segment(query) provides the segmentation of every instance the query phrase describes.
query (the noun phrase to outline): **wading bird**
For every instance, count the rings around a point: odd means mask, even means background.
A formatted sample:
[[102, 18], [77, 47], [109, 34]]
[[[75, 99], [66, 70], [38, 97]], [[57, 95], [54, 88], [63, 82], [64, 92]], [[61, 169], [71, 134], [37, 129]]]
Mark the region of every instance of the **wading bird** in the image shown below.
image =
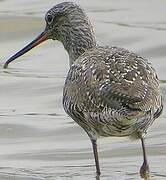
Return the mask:
[[143, 152], [143, 163], [140, 169], [140, 174], [142, 178], [147, 178], [149, 174], [149, 168], [146, 155], [144, 140], [144, 135], [149, 127], [155, 119], [159, 117], [162, 111], [163, 107], [162, 99], [159, 88], [159, 82], [155, 71], [151, 64], [145, 59], [125, 49], [116, 47], [105, 47], [98, 45], [95, 36], [92, 25], [83, 9], [75, 3], [69, 2], [63, 2], [55, 6], [48, 11], [45, 16], [46, 24], [46, 28], [37, 38], [13, 56], [7, 60], [3, 68], [7, 68], [9, 63], [44, 41], [49, 39], [61, 41], [69, 54], [70, 68], [65, 83], [63, 93], [63, 105], [66, 112], [74, 121], [83, 128], [88, 135], [92, 143], [93, 150], [95, 161], [97, 176], [100, 176], [100, 170], [97, 147], [97, 139], [100, 137], [107, 137], [112, 136], [121, 137], [128, 136], [137, 139], [141, 139]]

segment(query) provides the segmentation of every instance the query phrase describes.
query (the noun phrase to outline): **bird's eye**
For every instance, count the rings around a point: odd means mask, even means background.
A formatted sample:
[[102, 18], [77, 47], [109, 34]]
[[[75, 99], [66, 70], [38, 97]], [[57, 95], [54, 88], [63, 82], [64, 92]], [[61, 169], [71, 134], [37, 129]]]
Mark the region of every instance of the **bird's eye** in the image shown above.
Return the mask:
[[46, 18], [46, 21], [49, 23], [47, 24], [51, 24], [53, 20], [53, 16], [49, 14], [48, 14]]

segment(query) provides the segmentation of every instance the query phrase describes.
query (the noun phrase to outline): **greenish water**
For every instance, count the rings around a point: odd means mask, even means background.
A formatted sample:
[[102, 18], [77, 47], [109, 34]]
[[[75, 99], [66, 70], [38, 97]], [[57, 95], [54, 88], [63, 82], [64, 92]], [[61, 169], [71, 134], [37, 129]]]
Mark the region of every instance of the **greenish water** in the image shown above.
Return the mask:
[[[10, 65], [9, 69], [3, 70], [2, 66], [6, 59], [22, 47], [29, 42], [41, 32], [45, 26], [44, 17], [45, 12], [51, 7], [61, 1], [51, 0], [47, 1], [41, 0], [4, 0], [0, 2], [0, 97], [0, 180], [95, 180], [95, 170], [91, 144], [85, 133], [65, 113], [62, 106], [62, 91], [65, 78], [68, 68], [68, 57], [61, 43], [51, 41], [44, 43], [39, 47], [22, 57]], [[118, 46], [129, 49], [149, 59], [153, 64], [157, 71], [158, 75], [161, 80], [161, 88], [165, 104], [166, 84], [166, 78], [165, 74], [166, 64], [166, 45], [165, 41], [166, 33], [166, 2], [161, 0], [142, 0], [138, 1], [134, 0], [96, 0], [88, 1], [80, 0], [79, 3], [87, 12], [94, 25], [98, 41], [102, 44]], [[99, 141], [100, 161], [102, 173], [100, 180], [139, 180], [139, 169], [142, 162], [142, 156], [141, 143], [138, 141], [131, 141], [126, 138], [104, 138]], [[152, 180], [162, 180], [166, 179], [166, 117], [165, 108], [163, 114], [153, 125], [149, 130], [146, 141]]]

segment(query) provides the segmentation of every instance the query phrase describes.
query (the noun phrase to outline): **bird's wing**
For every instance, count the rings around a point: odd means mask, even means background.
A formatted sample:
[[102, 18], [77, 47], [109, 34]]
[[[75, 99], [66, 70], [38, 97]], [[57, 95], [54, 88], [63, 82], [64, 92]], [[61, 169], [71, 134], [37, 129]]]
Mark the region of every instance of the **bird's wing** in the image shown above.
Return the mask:
[[159, 85], [155, 70], [151, 66], [146, 60], [140, 57], [135, 54], [123, 49], [114, 47], [112, 48], [105, 48], [99, 47], [85, 53], [71, 66], [66, 83], [68, 88], [68, 93], [70, 93], [71, 100], [79, 107], [87, 111], [102, 111], [106, 107], [110, 108], [115, 109], [121, 108], [123, 106], [127, 108], [139, 110], [144, 111], [149, 110], [152, 106], [158, 108], [161, 101], [159, 95]]

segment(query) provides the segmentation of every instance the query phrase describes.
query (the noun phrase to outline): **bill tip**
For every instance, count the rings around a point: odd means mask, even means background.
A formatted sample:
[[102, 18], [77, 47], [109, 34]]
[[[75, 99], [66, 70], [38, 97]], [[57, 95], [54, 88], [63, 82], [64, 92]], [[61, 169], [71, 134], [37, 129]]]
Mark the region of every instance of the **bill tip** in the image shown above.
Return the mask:
[[8, 68], [8, 64], [6, 62], [3, 67], [4, 69]]

